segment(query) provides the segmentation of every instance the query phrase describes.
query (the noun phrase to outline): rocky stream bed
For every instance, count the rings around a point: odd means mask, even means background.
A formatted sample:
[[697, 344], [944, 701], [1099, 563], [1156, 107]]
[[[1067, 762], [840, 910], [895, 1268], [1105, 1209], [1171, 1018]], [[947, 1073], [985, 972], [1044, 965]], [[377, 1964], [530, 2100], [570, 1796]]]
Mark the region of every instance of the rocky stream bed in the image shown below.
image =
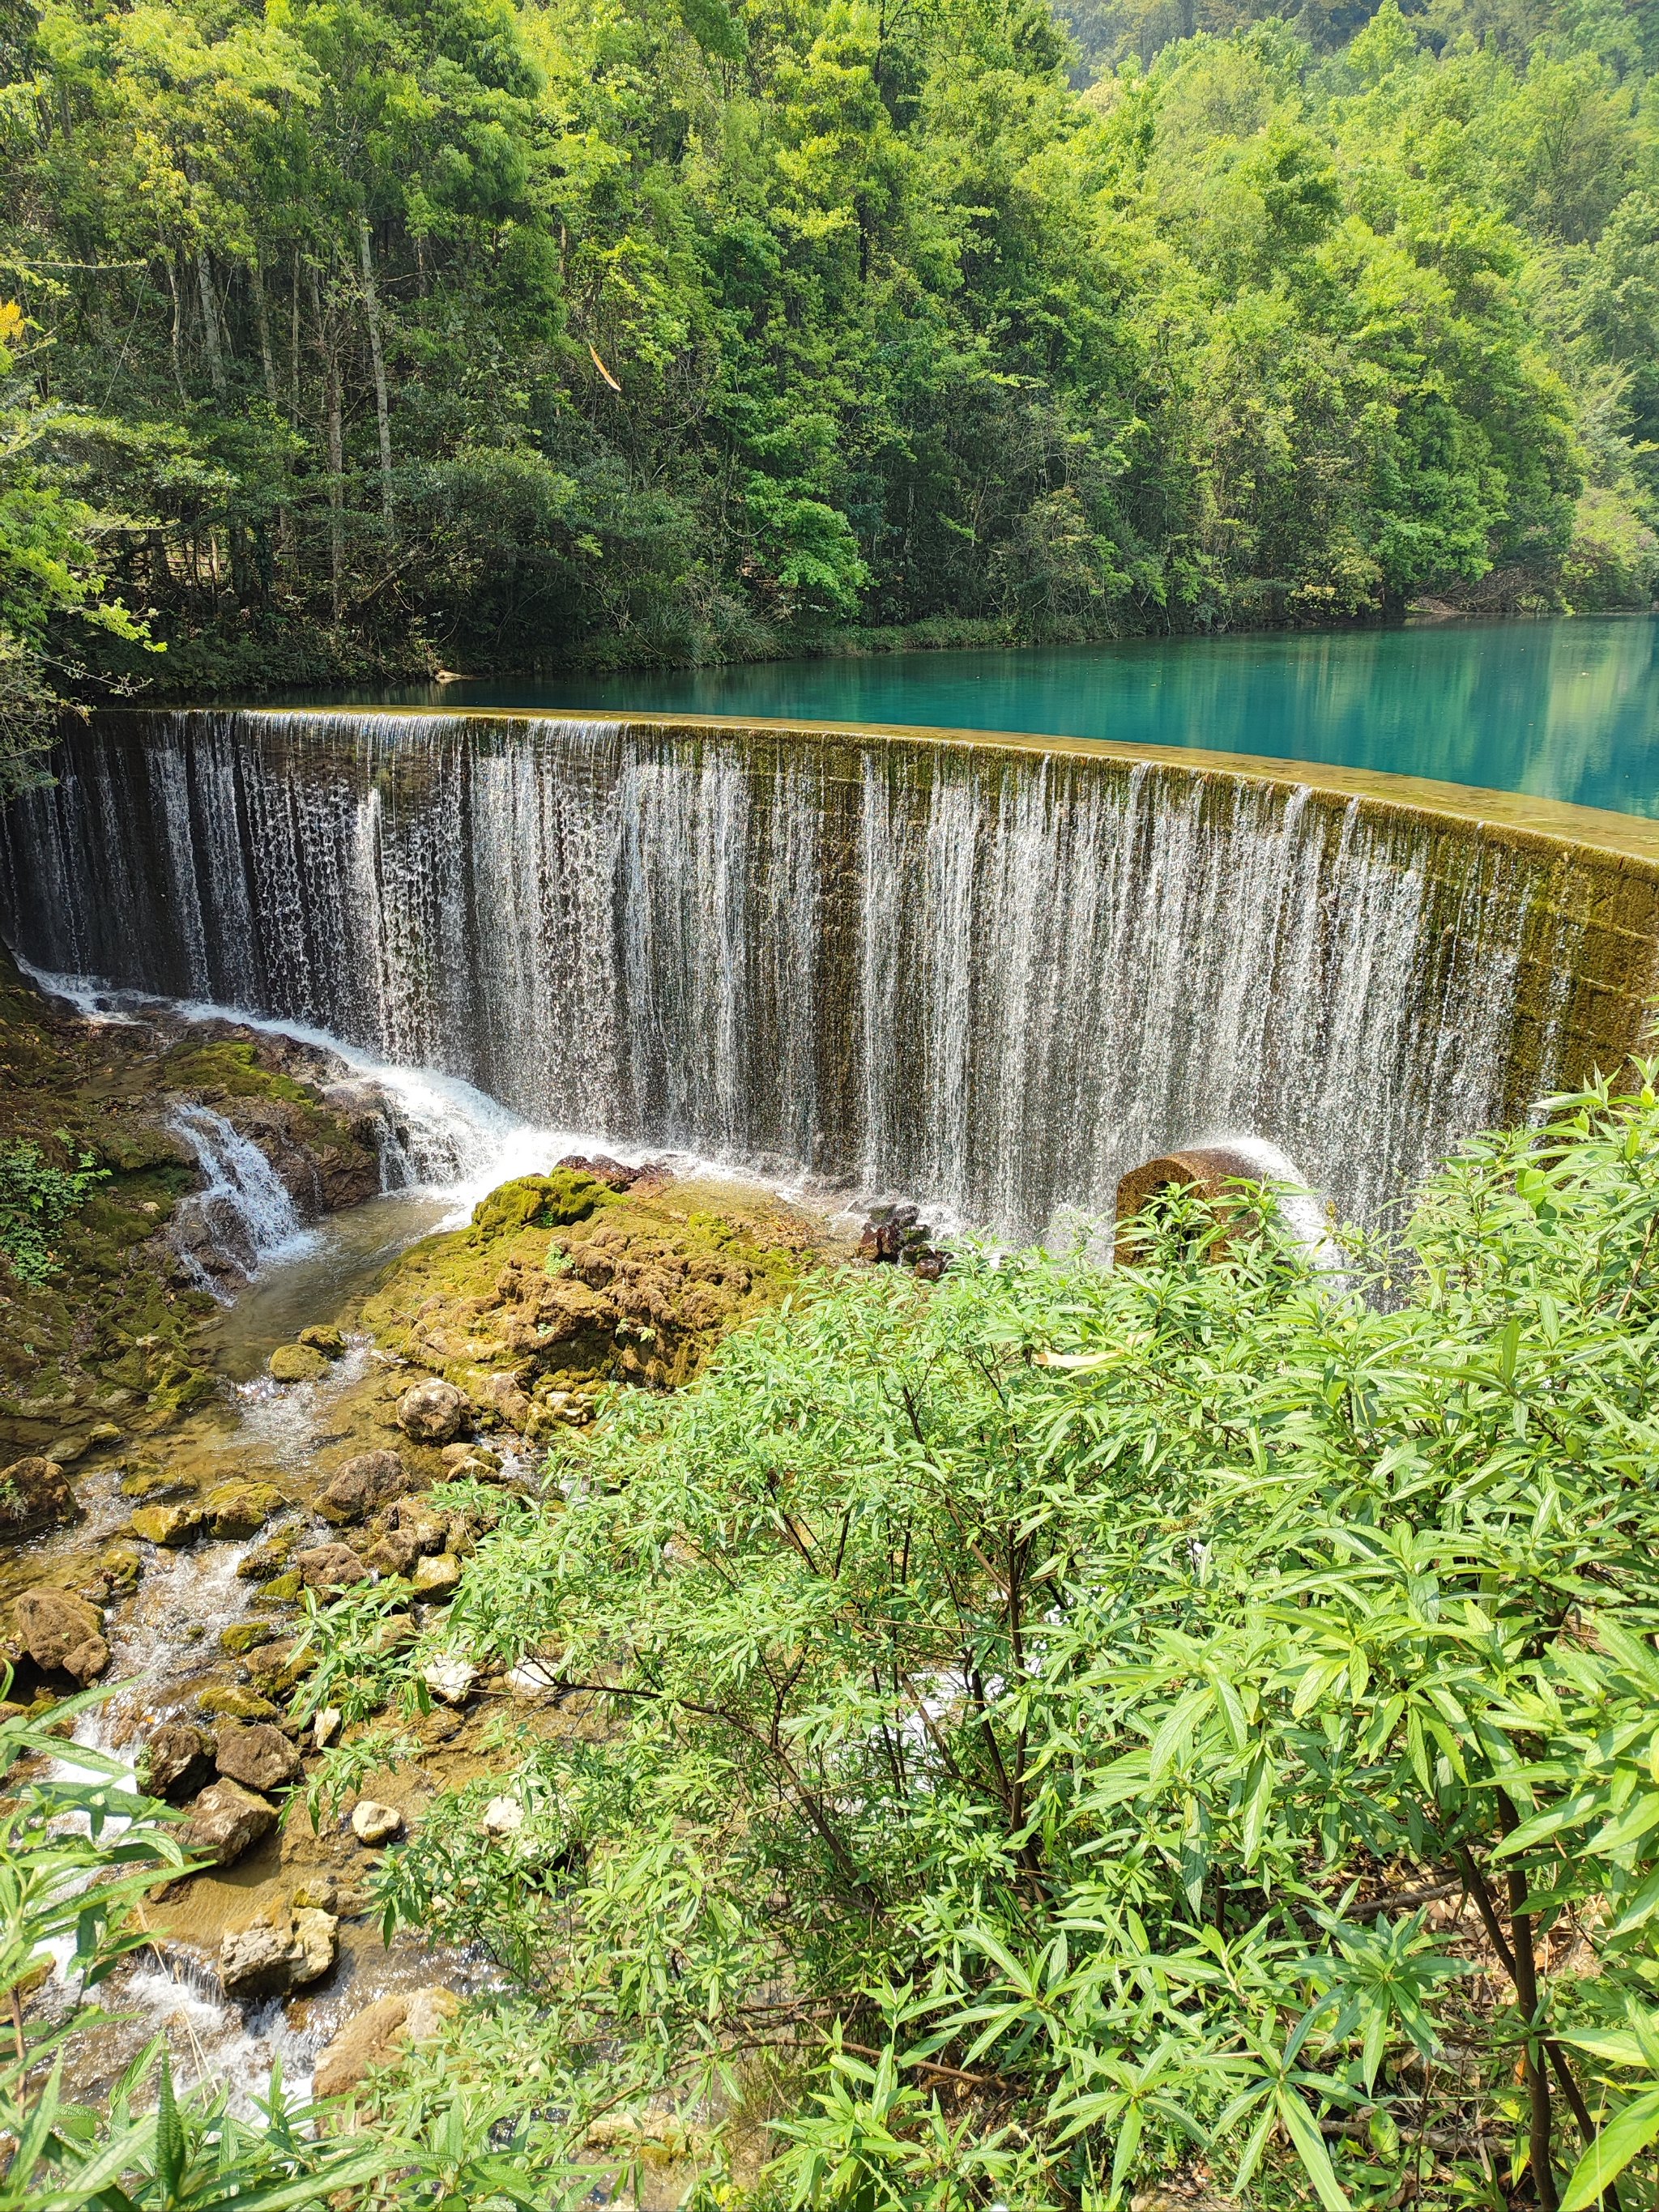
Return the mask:
[[[55, 1272], [33, 1285], [0, 1279], [0, 1644], [13, 1704], [45, 1711], [86, 1684], [115, 1686], [64, 1741], [114, 1752], [183, 1816], [182, 1840], [206, 1863], [146, 1905], [150, 1942], [121, 1967], [106, 2000], [118, 2019], [78, 2045], [74, 2087], [93, 2100], [149, 2036], [167, 2033], [184, 2081], [213, 2075], [251, 2101], [277, 2058], [289, 2083], [344, 2089], [489, 1979], [489, 1962], [403, 1935], [386, 1946], [369, 1911], [373, 1870], [417, 1823], [434, 1793], [487, 1771], [504, 1716], [522, 1729], [586, 1730], [599, 1716], [524, 1674], [489, 1676], [465, 1661], [428, 1668], [417, 1759], [373, 1774], [313, 1826], [305, 1786], [339, 1716], [308, 1711], [302, 1597], [371, 1584], [388, 1600], [387, 1638], [410, 1640], [446, 1607], [488, 1514], [435, 1510], [426, 1493], [455, 1476], [539, 1498], [538, 1447], [560, 1431], [581, 1433], [606, 1386], [682, 1386], [725, 1332], [852, 1247], [823, 1212], [678, 1165], [558, 1155], [558, 1133], [537, 1133], [545, 1172], [513, 1174], [538, 1147], [490, 1123], [468, 1135], [318, 1042], [157, 1007], [98, 1012], [42, 997], [10, 970], [0, 975], [0, 1140], [96, 1162], [103, 1179], [58, 1238]], [[66, 2001], [68, 1961], [45, 1961], [27, 2002], [48, 2011]], [[909, 1221], [887, 1218], [882, 1259], [923, 1247]]]

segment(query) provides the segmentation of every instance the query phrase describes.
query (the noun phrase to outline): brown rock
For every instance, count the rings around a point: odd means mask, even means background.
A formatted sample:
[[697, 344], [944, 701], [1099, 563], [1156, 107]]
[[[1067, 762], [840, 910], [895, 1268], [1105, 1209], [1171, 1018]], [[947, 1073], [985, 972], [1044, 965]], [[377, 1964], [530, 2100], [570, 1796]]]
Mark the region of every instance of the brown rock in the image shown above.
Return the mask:
[[193, 1857], [206, 1857], [211, 1863], [222, 1866], [235, 1863], [277, 1825], [276, 1809], [231, 1779], [222, 1779], [202, 1792], [191, 1807], [188, 1820], [179, 1835], [180, 1842]]
[[541, 1300], [536, 1315], [550, 1343], [563, 1342], [586, 1333], [610, 1333], [618, 1320], [618, 1308], [611, 1298], [576, 1279], [566, 1277], [556, 1280]]
[[333, 1914], [316, 1907], [303, 1906], [295, 1911], [259, 1916], [244, 1929], [226, 1935], [221, 1947], [220, 1976], [227, 1994], [246, 1999], [276, 1995], [319, 1979], [332, 1966], [336, 1955], [337, 1920]]
[[316, 1510], [322, 1517], [337, 1525], [361, 1521], [408, 1488], [409, 1476], [397, 1451], [381, 1449], [358, 1455], [337, 1469], [316, 1500]]
[[291, 1785], [301, 1772], [301, 1757], [280, 1729], [266, 1722], [245, 1724], [231, 1722], [221, 1728], [216, 1736], [216, 1761], [219, 1773], [263, 1794]]
[[59, 1462], [39, 1456], [28, 1456], [12, 1463], [0, 1473], [0, 1542], [19, 1541], [48, 1528], [72, 1522], [80, 1516], [81, 1508]]
[[163, 1723], [149, 1735], [136, 1771], [140, 1786], [149, 1795], [174, 1802], [183, 1802], [210, 1783], [214, 1771], [214, 1743], [206, 1731], [188, 1722], [174, 1721]]
[[290, 1687], [317, 1664], [314, 1652], [308, 1648], [302, 1650], [296, 1638], [277, 1642], [246, 1653], [242, 1662], [255, 1686], [271, 1697]]
[[43, 1671], [65, 1674], [84, 1685], [103, 1674], [110, 1663], [110, 1650], [102, 1634], [102, 1617], [97, 1608], [85, 1600], [55, 1589], [38, 1587], [23, 1593], [13, 1604], [12, 1615], [16, 1634], [24, 1651]]
[[455, 1437], [472, 1411], [466, 1395], [455, 1386], [434, 1378], [412, 1386], [397, 1401], [397, 1420], [406, 1434], [417, 1442], [442, 1444]]
[[319, 2054], [313, 2076], [313, 2093], [319, 2099], [342, 2095], [361, 2085], [373, 2068], [388, 2063], [402, 2049], [428, 2040], [459, 2008], [454, 1991], [434, 1986], [382, 1998], [352, 2017]]
[[345, 1544], [334, 1542], [296, 1553], [293, 1564], [306, 1587], [322, 1591], [343, 1587], [365, 1580], [369, 1571], [362, 1559]]

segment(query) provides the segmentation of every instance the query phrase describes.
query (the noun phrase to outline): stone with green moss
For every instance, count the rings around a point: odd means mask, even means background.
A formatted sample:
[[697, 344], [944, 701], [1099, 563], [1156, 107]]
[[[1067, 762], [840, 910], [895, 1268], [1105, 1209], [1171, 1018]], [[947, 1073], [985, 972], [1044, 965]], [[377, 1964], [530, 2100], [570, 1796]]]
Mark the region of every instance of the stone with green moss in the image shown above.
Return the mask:
[[269, 1373], [279, 1382], [292, 1383], [319, 1379], [328, 1371], [329, 1362], [321, 1352], [311, 1346], [301, 1343], [278, 1346], [270, 1354], [268, 1362]]
[[202, 1534], [206, 1528], [206, 1517], [199, 1506], [190, 1504], [164, 1504], [141, 1508], [132, 1515], [131, 1525], [136, 1534], [146, 1541], [159, 1547], [174, 1548], [187, 1545]]
[[210, 1516], [215, 1534], [223, 1540], [252, 1536], [288, 1503], [283, 1492], [271, 1484], [256, 1481], [232, 1480], [215, 1486], [202, 1501], [204, 1512]]
[[135, 1501], [151, 1504], [192, 1498], [197, 1494], [197, 1483], [169, 1470], [147, 1464], [133, 1468], [120, 1478], [119, 1489], [124, 1496]]
[[248, 1688], [236, 1686], [213, 1686], [202, 1692], [197, 1698], [197, 1708], [205, 1717], [249, 1722], [279, 1722], [282, 1717], [281, 1709], [270, 1699]]
[[260, 1602], [270, 1604], [296, 1604], [304, 1584], [297, 1571], [290, 1571], [260, 1585], [255, 1595]]
[[273, 1641], [278, 1632], [275, 1625], [267, 1620], [252, 1620], [231, 1623], [222, 1630], [219, 1638], [220, 1648], [227, 1656], [238, 1657]]

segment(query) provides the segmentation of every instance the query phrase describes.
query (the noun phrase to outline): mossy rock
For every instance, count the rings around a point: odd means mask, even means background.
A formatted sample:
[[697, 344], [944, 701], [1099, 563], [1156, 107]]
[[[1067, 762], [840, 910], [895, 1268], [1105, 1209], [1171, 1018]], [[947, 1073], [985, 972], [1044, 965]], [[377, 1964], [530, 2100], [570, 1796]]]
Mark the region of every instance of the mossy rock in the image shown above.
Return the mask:
[[134, 1532], [146, 1541], [161, 1547], [177, 1548], [192, 1542], [204, 1532], [207, 1518], [198, 1506], [185, 1504], [164, 1504], [142, 1508], [132, 1515], [131, 1523]]
[[210, 1687], [200, 1693], [197, 1699], [198, 1711], [206, 1717], [251, 1723], [263, 1722], [277, 1723], [282, 1719], [281, 1709], [271, 1700], [250, 1689], [235, 1686]]
[[527, 1227], [551, 1228], [573, 1224], [587, 1219], [600, 1205], [614, 1196], [607, 1186], [577, 1170], [559, 1170], [550, 1175], [525, 1176], [502, 1185], [478, 1202], [472, 1215], [473, 1226], [486, 1238]]
[[219, 1639], [221, 1649], [228, 1657], [239, 1657], [276, 1639], [277, 1630], [270, 1621], [256, 1620], [232, 1623], [222, 1630]]
[[256, 1593], [258, 1601], [269, 1604], [297, 1604], [303, 1585], [301, 1576], [295, 1571], [290, 1571], [262, 1584]]
[[338, 1328], [322, 1324], [312, 1324], [299, 1331], [297, 1341], [301, 1346], [314, 1349], [331, 1360], [343, 1356], [347, 1347], [345, 1336]]
[[296, 1343], [277, 1346], [269, 1357], [268, 1370], [273, 1378], [283, 1384], [317, 1380], [327, 1373], [330, 1363], [321, 1352], [309, 1345]]
[[214, 1534], [222, 1539], [245, 1538], [258, 1533], [288, 1502], [283, 1492], [269, 1483], [232, 1480], [214, 1486], [202, 1501], [203, 1509], [211, 1520]]

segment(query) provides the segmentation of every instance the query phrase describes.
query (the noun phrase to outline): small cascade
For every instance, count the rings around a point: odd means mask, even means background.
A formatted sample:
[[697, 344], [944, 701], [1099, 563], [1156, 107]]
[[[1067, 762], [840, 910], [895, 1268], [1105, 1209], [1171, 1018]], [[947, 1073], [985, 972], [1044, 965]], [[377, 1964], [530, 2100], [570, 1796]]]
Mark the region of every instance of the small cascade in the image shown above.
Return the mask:
[[170, 1124], [193, 1149], [204, 1188], [182, 1201], [176, 1211], [172, 1235], [191, 1280], [222, 1301], [230, 1283], [252, 1280], [264, 1262], [299, 1255], [311, 1238], [290, 1194], [258, 1146], [213, 1109], [192, 1102], [176, 1108]]
[[1109, 1212], [1117, 1178], [1139, 1159], [1241, 1130], [1286, 1152], [1346, 1215], [1376, 1224], [1407, 1184], [1467, 1131], [1524, 1115], [1534, 1097], [1626, 1051], [1631, 990], [1594, 972], [1626, 938], [1590, 919], [1612, 908], [1607, 884], [1577, 880], [1571, 848], [1398, 805], [1168, 763], [905, 737], [535, 717], [241, 710], [108, 717], [65, 739], [57, 784], [0, 816], [0, 926], [16, 951], [46, 969], [252, 1012], [300, 1035], [321, 1031], [395, 1102], [381, 1152], [387, 1188], [448, 1186], [514, 1170], [515, 1132], [587, 1131], [617, 1151], [671, 1151], [866, 1192], [905, 1191], [935, 1212], [1014, 1237], [1041, 1234], [1066, 1207]]

